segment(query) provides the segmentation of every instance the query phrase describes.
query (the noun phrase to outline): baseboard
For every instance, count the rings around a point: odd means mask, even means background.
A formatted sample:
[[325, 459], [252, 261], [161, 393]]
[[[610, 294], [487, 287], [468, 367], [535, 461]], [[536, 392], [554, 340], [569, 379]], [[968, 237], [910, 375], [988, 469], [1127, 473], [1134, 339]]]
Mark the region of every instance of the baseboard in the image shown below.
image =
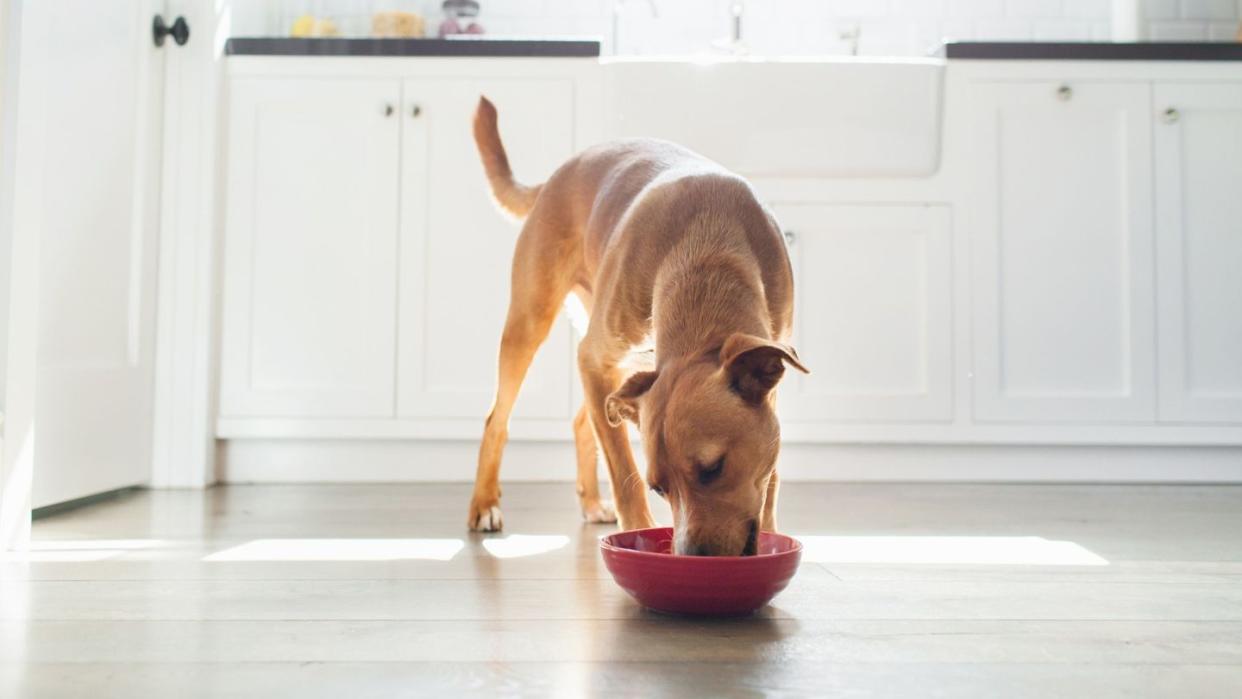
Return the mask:
[[[1007, 482], [1242, 483], [1242, 447], [1028, 446], [964, 445], [831, 445], [787, 444], [782, 450], [779, 468], [784, 481], [932, 481]], [[474, 477], [477, 441], [368, 440], [233, 440], [221, 442], [216, 475], [221, 482], [470, 482]], [[573, 444], [566, 442], [512, 442], [506, 450], [501, 479], [509, 481], [571, 481], [576, 477]]]
[[33, 520], [37, 520], [61, 514], [99, 503], [116, 500], [144, 489], [146, 486], [127, 486], [120, 488], [43, 506], [32, 509], [31, 516]]

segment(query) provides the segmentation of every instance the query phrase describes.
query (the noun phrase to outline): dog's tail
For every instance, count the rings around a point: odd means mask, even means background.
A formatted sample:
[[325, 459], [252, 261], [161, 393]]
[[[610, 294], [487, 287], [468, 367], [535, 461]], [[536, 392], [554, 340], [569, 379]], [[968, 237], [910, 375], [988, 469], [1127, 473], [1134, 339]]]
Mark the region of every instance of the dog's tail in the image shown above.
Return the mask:
[[525, 217], [533, 207], [543, 185], [528, 186], [520, 184], [514, 180], [505, 149], [499, 135], [497, 110], [491, 101], [481, 96], [474, 116], [473, 134], [492, 193], [501, 208], [518, 218]]

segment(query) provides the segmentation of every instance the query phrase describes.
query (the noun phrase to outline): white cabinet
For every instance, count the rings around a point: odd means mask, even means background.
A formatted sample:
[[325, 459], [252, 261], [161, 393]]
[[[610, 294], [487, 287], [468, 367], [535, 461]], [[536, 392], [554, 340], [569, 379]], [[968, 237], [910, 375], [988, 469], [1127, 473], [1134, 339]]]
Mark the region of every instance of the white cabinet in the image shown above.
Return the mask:
[[228, 416], [304, 417], [392, 416], [395, 397], [397, 245], [400, 132], [400, 81], [385, 79], [360, 80], [244, 78], [232, 82], [230, 103], [220, 412]]
[[1160, 121], [1155, 127], [1156, 207], [1158, 248], [1157, 291], [1159, 310], [1160, 389], [1160, 419], [1173, 422], [1242, 422], [1242, 82], [1227, 83], [1157, 85], [1153, 102]]
[[[398, 374], [398, 416], [414, 418], [467, 418], [481, 421], [488, 411], [495, 387], [497, 352], [509, 300], [509, 283], [513, 249], [520, 226], [501, 213], [492, 201], [471, 135], [471, 119], [481, 93], [497, 104], [502, 136], [517, 179], [530, 184], [543, 181], [574, 152], [573, 81], [566, 79], [493, 79], [411, 79], [404, 83], [402, 156], [401, 261]], [[572, 418], [571, 391], [575, 365], [567, 322], [559, 321], [529, 371], [514, 412], [516, 418]]]
[[980, 421], [1072, 422], [1149, 422], [1155, 419], [1155, 361], [1153, 277], [1151, 127], [1150, 86], [1144, 83], [1038, 82], [980, 83], [975, 88], [970, 220], [972, 248], [974, 418]]
[[[947, 66], [942, 167], [928, 177], [751, 177], [791, 239], [789, 251], [796, 279], [794, 343], [813, 373], [786, 375], [778, 399], [788, 441], [817, 443], [1235, 445], [1242, 436], [1242, 81], [1220, 71], [1199, 79], [1203, 66], [1167, 66], [1155, 79], [1147, 66], [962, 62]], [[520, 227], [493, 205], [472, 138], [471, 118], [480, 93], [495, 101], [515, 177], [528, 184], [544, 181], [571, 155], [598, 140], [645, 130], [600, 110], [647, 93], [635, 79], [605, 81], [592, 62], [394, 59], [284, 60], [230, 58], [219, 437], [227, 438], [476, 440], [493, 395], [499, 339], [507, 310], [513, 250]], [[561, 319], [534, 360], [517, 403], [512, 428], [514, 439], [567, 440], [579, 390], [571, 331]], [[762, 116], [748, 111], [729, 117], [738, 124]]]
[[[507, 308], [512, 251], [520, 228], [493, 205], [471, 135], [472, 115], [482, 93], [499, 107], [502, 134], [519, 179], [541, 182], [574, 153], [574, 82], [568, 78], [342, 79], [271, 76], [236, 78], [231, 91], [225, 267], [221, 414], [227, 418], [302, 418], [469, 419], [472, 435], [487, 412], [494, 389], [497, 350]], [[514, 414], [518, 418], [570, 419], [575, 368], [568, 325], [560, 321], [532, 366]]]
[[792, 422], [887, 422], [948, 421], [952, 416], [952, 317], [950, 212], [944, 206], [912, 206], [776, 205], [773, 210], [786, 232], [795, 277], [796, 299], [794, 344], [812, 374], [788, 373], [779, 393], [782, 418]]

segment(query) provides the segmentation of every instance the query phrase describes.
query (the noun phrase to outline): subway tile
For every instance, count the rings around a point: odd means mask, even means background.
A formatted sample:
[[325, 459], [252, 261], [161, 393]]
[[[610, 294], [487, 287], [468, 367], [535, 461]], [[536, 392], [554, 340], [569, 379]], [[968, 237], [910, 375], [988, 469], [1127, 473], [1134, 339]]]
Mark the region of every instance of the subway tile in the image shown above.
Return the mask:
[[1206, 19], [1211, 20], [1232, 19], [1237, 16], [1236, 0], [1181, 0], [1181, 17], [1185, 19]]
[[975, 36], [974, 26], [972, 20], [962, 19], [947, 19], [940, 22], [941, 38], [944, 40], [956, 40], [960, 41], [973, 39]]
[[1111, 20], [1111, 5], [1110, 0], [1064, 0], [1063, 16], [1069, 18], [1081, 18], [1107, 21]]
[[1150, 20], [1174, 19], [1180, 17], [1180, 9], [1179, 0], [1143, 0], [1143, 12], [1145, 17]]
[[1209, 26], [1209, 39], [1213, 41], [1233, 41], [1238, 40], [1238, 33], [1240, 29], [1239, 23], [1235, 22], [1212, 22]]
[[890, 0], [824, 0], [825, 12], [831, 17], [884, 17], [889, 15], [891, 8]]
[[1042, 19], [1034, 21], [1032, 32], [1034, 39], [1041, 41], [1085, 41], [1090, 39], [1090, 28], [1087, 22], [1080, 21], [1057, 19]]
[[[482, 4], [480, 15], [480, 21], [488, 17], [497, 18], [503, 17], [540, 18], [544, 16], [546, 11], [545, 0], [493, 0]], [[443, 13], [436, 8], [432, 16], [438, 17]], [[589, 0], [584, 4], [595, 5], [594, 0]]]
[[911, 23], [875, 21], [860, 23], [859, 55], [919, 55], [924, 52], [917, 44]]
[[1099, 21], [1090, 23], [1090, 39], [1093, 41], [1111, 41], [1113, 37], [1112, 30], [1112, 24], [1108, 21]]
[[1162, 20], [1150, 22], [1150, 39], [1161, 41], [1198, 41], [1208, 39], [1207, 22], [1187, 21], [1173, 21]]
[[949, 17], [979, 18], [984, 17], [998, 17], [1004, 14], [1004, 0], [947, 0], [946, 10]]
[[897, 18], [941, 18], [945, 12], [945, 0], [892, 0], [891, 13]]
[[983, 40], [1015, 41], [1028, 40], [1032, 38], [1030, 21], [1009, 18], [995, 19], [978, 19], [975, 24], [976, 34], [976, 39]]
[[1062, 0], [1005, 0], [1005, 14], [1010, 17], [1059, 17], [1062, 13]]

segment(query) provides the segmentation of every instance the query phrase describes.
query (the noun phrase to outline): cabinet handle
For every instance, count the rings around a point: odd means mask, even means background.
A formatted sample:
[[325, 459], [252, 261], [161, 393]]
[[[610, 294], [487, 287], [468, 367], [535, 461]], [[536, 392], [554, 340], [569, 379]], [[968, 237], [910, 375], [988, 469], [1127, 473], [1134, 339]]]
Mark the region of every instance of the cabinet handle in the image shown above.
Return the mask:
[[791, 246], [795, 244], [797, 237], [795, 232], [791, 230], [786, 230], [783, 234], [786, 241], [787, 245]]
[[394, 106], [391, 104], [386, 104], [384, 107], [383, 113], [385, 117], [390, 117], [394, 114], [395, 110]]
[[420, 105], [416, 104], [412, 106], [410, 113], [412, 118], [416, 118], [420, 117], [422, 113], [422, 109]]
[[1063, 102], [1069, 101], [1073, 96], [1073, 89], [1068, 85], [1061, 85], [1056, 92], [1057, 99]]
[[1162, 121], [1166, 124], [1174, 124], [1178, 122], [1180, 118], [1180, 113], [1175, 107], [1169, 107], [1162, 113]]

